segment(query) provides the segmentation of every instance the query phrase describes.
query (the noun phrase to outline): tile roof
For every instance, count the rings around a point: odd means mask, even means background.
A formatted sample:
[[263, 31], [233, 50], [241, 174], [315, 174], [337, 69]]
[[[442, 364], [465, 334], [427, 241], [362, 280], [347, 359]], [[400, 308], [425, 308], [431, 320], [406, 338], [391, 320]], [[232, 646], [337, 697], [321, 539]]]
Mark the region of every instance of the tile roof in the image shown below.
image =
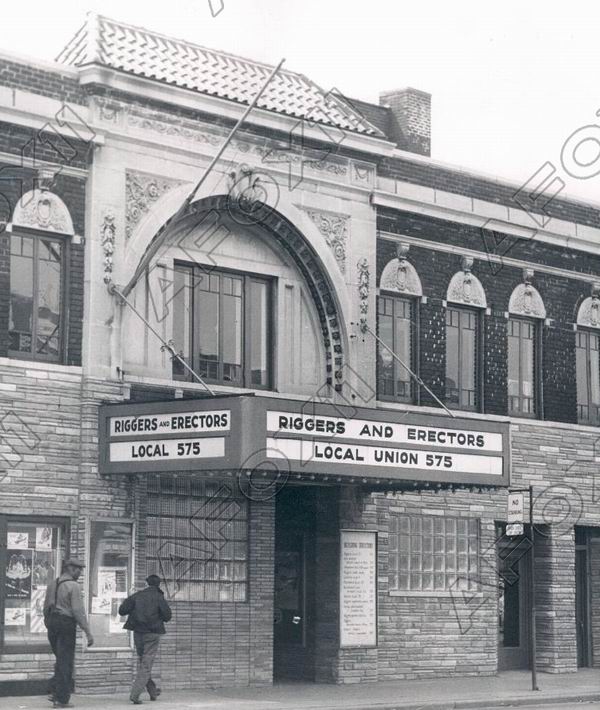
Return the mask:
[[[85, 24], [68, 43], [56, 59], [60, 63], [77, 66], [97, 64], [244, 104], [250, 102], [272, 70], [271, 66], [166, 36], [90, 13]], [[282, 69], [271, 81], [258, 103], [260, 108], [367, 135], [383, 137], [382, 131], [366, 119], [335, 91], [325, 92], [316, 84], [303, 75]]]

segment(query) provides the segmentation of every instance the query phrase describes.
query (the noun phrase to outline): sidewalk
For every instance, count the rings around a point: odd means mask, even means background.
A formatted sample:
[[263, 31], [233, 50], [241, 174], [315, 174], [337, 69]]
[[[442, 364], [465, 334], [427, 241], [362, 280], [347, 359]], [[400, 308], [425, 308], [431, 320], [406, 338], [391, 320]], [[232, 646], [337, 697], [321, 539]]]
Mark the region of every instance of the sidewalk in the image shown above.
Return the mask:
[[[581, 707], [600, 707], [600, 670], [586, 669], [573, 674], [556, 675], [540, 674], [538, 678], [541, 691], [530, 691], [530, 674], [526, 672], [506, 672], [497, 677], [439, 679], [428, 681], [402, 681], [340, 686], [302, 683], [292, 684], [279, 684], [272, 687], [259, 689], [238, 688], [209, 690], [166, 692], [156, 703], [144, 702], [148, 710], [331, 710], [438, 710], [491, 708], [512, 705], [548, 705], [561, 702], [595, 701], [594, 705]], [[92, 696], [74, 695], [73, 700], [76, 707], [82, 710], [115, 710], [133, 707], [125, 694], [115, 696]], [[0, 698], [0, 710], [48, 710], [52, 707], [44, 696]]]

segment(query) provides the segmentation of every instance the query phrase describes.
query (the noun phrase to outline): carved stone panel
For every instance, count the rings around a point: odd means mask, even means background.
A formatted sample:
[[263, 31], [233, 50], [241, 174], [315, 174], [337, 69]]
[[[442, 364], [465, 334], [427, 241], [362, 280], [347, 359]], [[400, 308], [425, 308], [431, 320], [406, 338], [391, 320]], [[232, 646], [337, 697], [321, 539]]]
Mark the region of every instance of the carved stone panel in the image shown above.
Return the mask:
[[600, 284], [596, 283], [592, 287], [592, 295], [583, 300], [579, 308], [577, 316], [577, 325], [583, 327], [600, 328]]
[[487, 308], [487, 302], [485, 292], [481, 283], [477, 277], [471, 273], [471, 268], [473, 260], [470, 257], [463, 259], [463, 270], [456, 273], [452, 278], [449, 285], [447, 293], [447, 300], [448, 302], [483, 308]]
[[126, 238], [130, 239], [138, 223], [160, 197], [174, 187], [181, 185], [184, 181], [166, 178], [135, 171], [126, 171]]
[[535, 287], [529, 283], [524, 283], [518, 285], [514, 290], [510, 298], [509, 305], [509, 312], [512, 314], [545, 319], [546, 317], [546, 310], [541, 296]]
[[396, 291], [402, 294], [410, 296], [421, 297], [423, 294], [421, 281], [414, 266], [405, 258], [396, 258], [389, 261], [383, 270], [380, 280], [380, 289], [390, 291]]
[[341, 271], [345, 273], [346, 267], [346, 245], [348, 233], [348, 227], [349, 217], [345, 215], [305, 208], [304, 210], [319, 230], [333, 253]]
[[72, 221], [69, 211], [61, 198], [49, 191], [35, 189], [22, 196], [17, 203], [12, 216], [12, 224], [14, 228], [20, 226], [63, 234], [74, 235], [74, 230]]

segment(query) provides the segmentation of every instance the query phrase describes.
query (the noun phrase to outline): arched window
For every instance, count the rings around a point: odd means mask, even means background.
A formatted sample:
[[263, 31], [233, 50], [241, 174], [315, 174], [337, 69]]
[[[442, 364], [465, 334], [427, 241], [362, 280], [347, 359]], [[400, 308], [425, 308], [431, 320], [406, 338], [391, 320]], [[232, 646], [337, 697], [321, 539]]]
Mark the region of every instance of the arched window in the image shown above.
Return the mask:
[[509, 301], [508, 340], [508, 406], [509, 414], [517, 416], [532, 417], [538, 416], [541, 386], [541, 326], [546, 316], [546, 310], [542, 299], [537, 289], [530, 283], [533, 276], [533, 270], [524, 270], [524, 282], [515, 288]]
[[463, 269], [452, 277], [447, 291], [446, 328], [446, 376], [445, 381], [446, 401], [449, 406], [459, 409], [476, 411], [481, 407], [482, 371], [482, 319], [487, 303], [485, 293], [481, 283], [471, 272], [473, 258], [465, 257], [462, 265]]
[[[417, 356], [418, 350], [418, 303], [423, 294], [421, 282], [413, 265], [408, 262], [407, 257], [409, 246], [403, 243], [398, 246], [397, 257], [388, 262], [381, 275], [378, 302], [378, 335], [385, 345], [378, 344], [377, 367], [378, 398], [410, 403], [415, 400], [415, 391], [412, 377], [407, 367], [414, 373], [418, 366]], [[393, 356], [392, 352], [407, 366], [406, 368]]]
[[592, 295], [583, 300], [578, 311], [577, 319], [576, 348], [577, 404], [578, 412], [578, 422], [586, 424], [596, 425], [600, 424], [600, 284], [594, 284], [592, 288]]
[[19, 201], [12, 216], [10, 246], [9, 350], [9, 354], [16, 357], [53, 361], [63, 360], [66, 309], [65, 291], [68, 238], [74, 235], [73, 225], [68, 209], [58, 196], [46, 190], [35, 189], [24, 195]]

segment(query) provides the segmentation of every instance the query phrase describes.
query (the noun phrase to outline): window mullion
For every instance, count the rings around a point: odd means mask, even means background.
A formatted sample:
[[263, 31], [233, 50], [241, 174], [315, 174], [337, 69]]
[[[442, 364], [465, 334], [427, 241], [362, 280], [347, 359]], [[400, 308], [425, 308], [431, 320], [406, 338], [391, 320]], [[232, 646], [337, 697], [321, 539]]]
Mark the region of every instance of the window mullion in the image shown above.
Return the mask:
[[458, 339], [458, 354], [457, 352], [458, 360], [457, 375], [458, 399], [459, 407], [464, 407], [463, 394], [463, 360], [462, 356], [463, 350], [463, 311], [456, 309], [457, 316], [458, 334], [457, 341]]
[[37, 357], [37, 342], [38, 320], [38, 314], [39, 294], [38, 290], [39, 270], [39, 239], [32, 239], [33, 253], [33, 273], [32, 312], [32, 333], [31, 354], [35, 357]]
[[220, 273], [217, 278], [218, 278], [218, 336], [218, 379], [220, 382], [224, 382], [224, 365], [223, 342], [224, 339], [223, 334], [224, 329], [223, 324], [224, 301], [223, 294], [223, 279]]
[[250, 352], [251, 344], [247, 334], [251, 332], [251, 326], [250, 322], [251, 314], [251, 309], [248, 305], [248, 297], [251, 291], [251, 282], [250, 277], [246, 275], [243, 279], [243, 283], [241, 297], [242, 301], [241, 306], [241, 334], [242, 344], [241, 351], [243, 360], [242, 362], [243, 386], [247, 387], [251, 384], [250, 369]]

